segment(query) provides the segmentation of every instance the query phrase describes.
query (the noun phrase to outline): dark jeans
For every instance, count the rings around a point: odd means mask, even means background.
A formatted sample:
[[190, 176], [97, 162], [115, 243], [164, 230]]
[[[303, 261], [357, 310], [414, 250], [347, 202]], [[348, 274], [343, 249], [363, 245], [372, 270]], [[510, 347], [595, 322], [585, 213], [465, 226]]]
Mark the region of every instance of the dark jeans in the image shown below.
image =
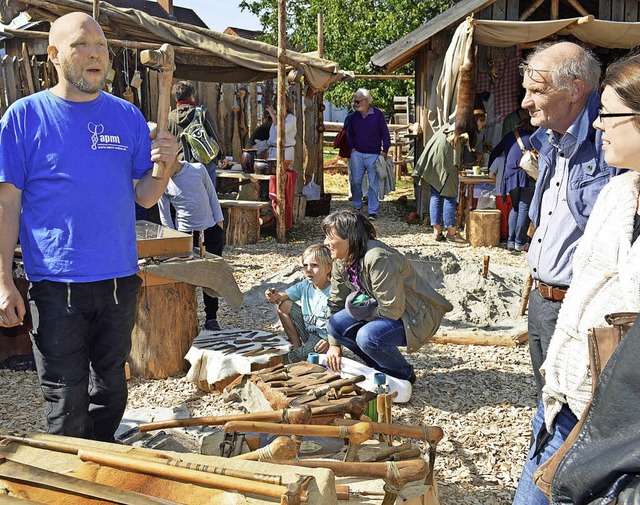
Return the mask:
[[142, 281], [137, 275], [127, 277], [87, 283], [64, 283], [48, 281], [34, 282], [30, 289], [30, 298], [35, 306], [37, 324], [31, 334], [35, 361], [45, 402], [48, 433], [112, 442], [127, 403], [127, 386], [124, 367], [131, 348], [131, 334], [135, 321], [137, 298]]
[[541, 295], [536, 287], [531, 292], [529, 300], [528, 313], [528, 335], [529, 347], [532, 365], [537, 388], [538, 401], [541, 401], [541, 394], [544, 383], [544, 379], [539, 370], [546, 358], [547, 352], [551, 338], [555, 329], [559, 311], [562, 303], [558, 301], [545, 300]]
[[365, 364], [386, 374], [404, 380], [408, 380], [412, 373], [413, 369], [398, 349], [398, 346], [406, 346], [406, 336], [402, 320], [394, 320], [383, 318], [379, 318], [372, 321], [360, 321], [351, 317], [345, 308], [330, 317], [328, 324], [328, 334], [335, 338], [338, 342], [348, 348], [363, 360]]
[[512, 207], [510, 212], [508, 221], [509, 227], [509, 232], [508, 241], [514, 243], [519, 246], [524, 246], [528, 241], [527, 234], [530, 222], [529, 213], [529, 209], [534, 193], [535, 186], [531, 185], [523, 188], [518, 187], [513, 189], [509, 192], [512, 202]]
[[[218, 256], [222, 256], [225, 236], [222, 228], [216, 224], [204, 231], [203, 241], [207, 252], [214, 254]], [[203, 300], [205, 308], [206, 320], [217, 319], [217, 313], [219, 306], [219, 299], [208, 296], [203, 290]], [[193, 234], [195, 247], [199, 245], [199, 231], [194, 231]]]

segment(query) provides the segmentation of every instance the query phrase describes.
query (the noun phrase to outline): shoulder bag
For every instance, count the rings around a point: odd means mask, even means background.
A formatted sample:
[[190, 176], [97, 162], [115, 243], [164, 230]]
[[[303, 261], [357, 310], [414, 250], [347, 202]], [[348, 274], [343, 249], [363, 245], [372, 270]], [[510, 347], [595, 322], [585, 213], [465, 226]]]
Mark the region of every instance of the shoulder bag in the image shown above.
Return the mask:
[[513, 130], [513, 131], [520, 148], [523, 153], [518, 166], [521, 168], [530, 176], [535, 180], [537, 180], [539, 174], [538, 161], [538, 155], [537, 151], [533, 150], [527, 150], [523, 142], [517, 129]]

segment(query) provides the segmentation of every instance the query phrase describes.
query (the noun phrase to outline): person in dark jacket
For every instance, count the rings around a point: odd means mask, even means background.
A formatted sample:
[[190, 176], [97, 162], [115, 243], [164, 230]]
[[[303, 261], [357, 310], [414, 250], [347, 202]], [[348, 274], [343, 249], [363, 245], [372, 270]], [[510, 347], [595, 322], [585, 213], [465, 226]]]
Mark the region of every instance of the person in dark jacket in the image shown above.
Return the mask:
[[[196, 108], [195, 91], [191, 82], [187, 81], [180, 81], [173, 86], [172, 91], [173, 96], [176, 101], [176, 109], [170, 111], [168, 119], [168, 129], [176, 138], [180, 138], [180, 135], [183, 131], [193, 120]], [[216, 181], [216, 168], [222, 168], [226, 167], [227, 163], [224, 151], [220, 144], [220, 150], [214, 160], [205, 165], [215, 187]], [[178, 156], [179, 161], [186, 161], [190, 163], [199, 162], [192, 154], [189, 147], [185, 139], [181, 139]], [[205, 129], [210, 137], [218, 138], [214, 120], [210, 112], [205, 108], [203, 108], [204, 116], [203, 121]]]
[[[494, 149], [491, 154], [492, 159], [505, 152], [506, 156], [504, 172], [501, 183], [501, 193], [503, 201], [510, 195], [512, 204], [508, 220], [508, 227], [507, 250], [526, 251], [528, 247], [527, 232], [530, 224], [529, 209], [534, 194], [535, 180], [526, 173], [519, 165], [520, 160], [523, 154], [522, 149], [517, 141], [516, 134], [512, 131], [505, 136]], [[525, 148], [531, 150], [529, 139], [531, 131], [522, 128], [516, 130]]]

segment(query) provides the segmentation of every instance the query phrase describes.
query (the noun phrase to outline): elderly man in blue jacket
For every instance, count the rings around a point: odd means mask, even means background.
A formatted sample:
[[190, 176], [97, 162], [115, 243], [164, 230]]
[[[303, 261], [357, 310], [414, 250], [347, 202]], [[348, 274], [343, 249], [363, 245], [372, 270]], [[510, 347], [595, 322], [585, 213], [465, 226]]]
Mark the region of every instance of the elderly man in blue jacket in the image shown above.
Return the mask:
[[600, 64], [590, 51], [570, 42], [540, 45], [520, 67], [525, 93], [522, 105], [529, 113], [532, 125], [539, 127], [530, 138], [531, 145], [538, 151], [540, 172], [529, 214], [536, 229], [528, 254], [528, 262], [535, 285], [530, 297], [529, 308], [529, 341], [531, 358], [538, 390], [539, 407], [533, 419], [533, 434], [535, 439], [517, 490], [514, 503], [532, 505], [549, 503], [546, 497], [535, 485], [532, 479], [533, 472], [557, 450], [578, 420], [566, 406], [557, 416], [554, 432], [549, 434], [544, 426], [543, 408], [540, 399], [544, 380], [539, 371], [545, 358], [565, 293], [572, 279], [573, 252], [581, 238], [599, 192], [612, 176], [612, 170], [605, 164], [601, 150], [600, 134], [591, 127], [601, 105], [597, 89], [600, 76]]

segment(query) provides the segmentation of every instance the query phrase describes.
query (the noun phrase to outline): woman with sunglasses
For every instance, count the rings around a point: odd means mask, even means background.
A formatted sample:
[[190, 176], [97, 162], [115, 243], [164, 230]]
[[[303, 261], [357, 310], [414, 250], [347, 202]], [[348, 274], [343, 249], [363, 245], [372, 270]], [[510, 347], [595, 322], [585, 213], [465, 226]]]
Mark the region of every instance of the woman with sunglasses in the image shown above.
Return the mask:
[[[579, 420], [592, 397], [592, 382], [589, 370], [589, 354], [588, 333], [591, 328], [606, 326], [605, 315], [618, 312], [638, 312], [640, 308], [640, 172], [640, 54], [614, 62], [607, 70], [602, 84], [601, 109], [592, 126], [602, 132], [602, 149], [608, 166], [631, 170], [613, 178], [600, 192], [573, 260], [573, 277], [559, 313], [556, 327], [542, 368], [546, 381], [543, 392], [545, 426], [550, 433], [556, 416], [566, 405]], [[637, 441], [633, 440], [638, 432], [637, 425], [610, 432], [612, 443], [609, 452], [599, 450], [583, 462], [591, 467], [583, 474], [580, 483], [567, 480], [561, 486], [573, 489], [572, 496], [582, 498], [574, 501], [557, 500], [557, 503], [590, 503], [624, 473], [640, 473]], [[609, 388], [608, 394], [619, 394], [619, 405], [634, 411], [634, 424], [640, 419], [639, 404], [626, 405], [626, 388], [635, 388], [638, 384], [627, 384]], [[618, 414], [612, 411], [611, 420]], [[554, 478], [553, 487], [559, 485]], [[637, 369], [637, 362], [631, 365]]]

